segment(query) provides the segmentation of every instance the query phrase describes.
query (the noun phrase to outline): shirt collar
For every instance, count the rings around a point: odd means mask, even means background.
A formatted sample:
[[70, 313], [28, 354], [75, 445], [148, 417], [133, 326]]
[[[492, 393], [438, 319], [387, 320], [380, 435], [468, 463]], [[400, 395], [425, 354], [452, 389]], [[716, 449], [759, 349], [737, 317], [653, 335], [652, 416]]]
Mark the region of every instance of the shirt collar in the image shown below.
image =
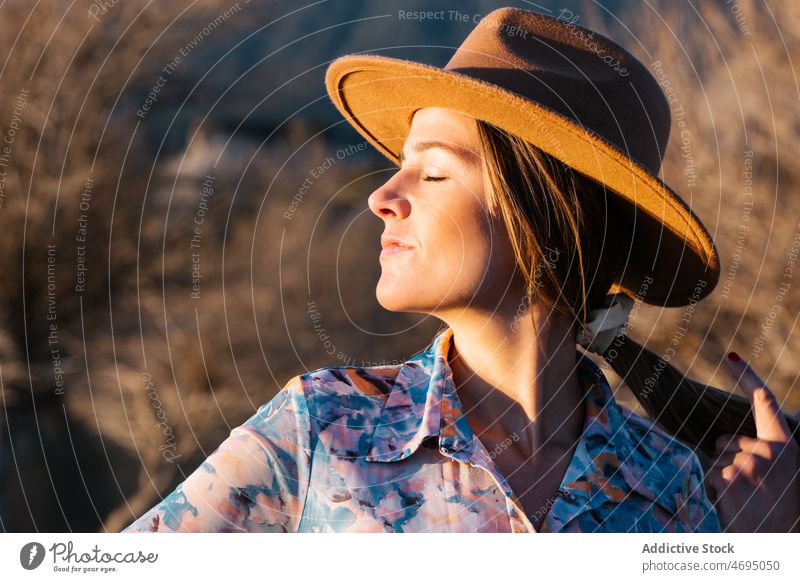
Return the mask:
[[[583, 434], [561, 484], [562, 502], [553, 505], [549, 519], [562, 526], [579, 511], [592, 509], [608, 501], [621, 502], [634, 490], [675, 516], [681, 517], [687, 475], [690, 467], [678, 467], [673, 461], [664, 433], [647, 431], [644, 436], [636, 435], [629, 426], [600, 367], [586, 355], [579, 353], [577, 371], [585, 389], [585, 418]], [[449, 327], [437, 335], [428, 349], [407, 360], [400, 368], [371, 438], [366, 460], [374, 462], [393, 462], [407, 458], [429, 437], [437, 437], [443, 454], [467, 463], [475, 452], [475, 439], [457, 395], [448, 358], [453, 332]]]
[[400, 368], [371, 439], [371, 445], [366, 457], [368, 461], [391, 462], [401, 460], [411, 455], [427, 437], [439, 437], [439, 445], [459, 460], [466, 461], [470, 458], [474, 449], [473, 434], [456, 393], [448, 357], [453, 332], [449, 327], [437, 335], [428, 349], [406, 361]]

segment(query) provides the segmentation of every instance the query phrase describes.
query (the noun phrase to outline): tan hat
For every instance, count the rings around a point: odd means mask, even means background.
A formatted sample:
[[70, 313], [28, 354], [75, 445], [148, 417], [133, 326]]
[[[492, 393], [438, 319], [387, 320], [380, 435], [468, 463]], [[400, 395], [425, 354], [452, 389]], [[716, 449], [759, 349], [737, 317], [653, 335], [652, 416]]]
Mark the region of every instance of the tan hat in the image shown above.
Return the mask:
[[409, 132], [413, 112], [424, 107], [444, 107], [484, 120], [526, 140], [618, 194], [615, 210], [626, 214], [635, 233], [632, 248], [619, 250], [628, 256], [622, 278], [609, 292], [624, 292], [656, 306], [682, 306], [701, 299], [712, 291], [719, 279], [719, 258], [712, 238], [692, 210], [658, 176], [669, 135], [671, 119], [669, 104], [657, 82], [644, 65], [619, 45], [595, 32], [565, 20], [506, 6], [484, 16], [443, 68], [379, 55], [345, 55], [333, 61], [326, 70], [326, 89], [338, 109], [361, 134], [395, 164]]

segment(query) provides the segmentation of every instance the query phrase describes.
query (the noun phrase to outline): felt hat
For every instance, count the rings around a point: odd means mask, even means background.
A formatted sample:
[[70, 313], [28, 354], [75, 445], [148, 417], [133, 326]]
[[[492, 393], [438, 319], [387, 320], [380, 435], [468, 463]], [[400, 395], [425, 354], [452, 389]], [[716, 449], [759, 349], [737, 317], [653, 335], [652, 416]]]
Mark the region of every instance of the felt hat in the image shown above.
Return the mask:
[[602, 184], [613, 193], [614, 212], [623, 212], [634, 233], [631, 248], [622, 249], [624, 272], [608, 292], [623, 292], [655, 306], [682, 306], [701, 299], [712, 291], [719, 280], [719, 258], [713, 239], [689, 206], [660, 179], [659, 173], [671, 126], [670, 106], [656, 79], [638, 59], [613, 41], [570, 20], [510, 7], [495, 9], [480, 20], [443, 68], [417, 62], [371, 54], [347, 54], [332, 61], [326, 72], [326, 90], [340, 113], [376, 148], [399, 167], [399, 155], [407, 137], [414, 112], [423, 107], [447, 108], [486, 121], [530, 142], [577, 171]]

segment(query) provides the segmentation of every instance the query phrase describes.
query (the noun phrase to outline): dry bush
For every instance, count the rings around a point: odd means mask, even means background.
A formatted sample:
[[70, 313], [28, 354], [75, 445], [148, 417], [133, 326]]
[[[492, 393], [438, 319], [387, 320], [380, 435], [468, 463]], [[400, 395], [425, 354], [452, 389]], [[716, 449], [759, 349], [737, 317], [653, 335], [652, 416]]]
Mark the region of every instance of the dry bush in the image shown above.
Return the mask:
[[[377, 281], [379, 220], [364, 215], [366, 196], [376, 184], [362, 177], [374, 168], [374, 157], [339, 162], [311, 187], [291, 222], [282, 217], [303, 179], [338, 148], [319, 139], [306, 143], [312, 131], [300, 119], [269, 140], [232, 136], [216, 124], [207, 87], [188, 86], [184, 67], [203, 67], [203, 62], [186, 57], [164, 85], [146, 119], [136, 116], [163, 68], [200, 31], [234, 3], [207, 0], [190, 6], [162, 2], [149, 11], [136, 3], [115, 3], [97, 22], [87, 16], [88, 2], [65, 12], [39, 6], [5, 5], [0, 14], [0, 46], [7, 59], [0, 75], [3, 134], [14, 124], [14, 143], [0, 210], [0, 242], [4, 251], [0, 289], [5, 308], [0, 324], [3, 421], [0, 509], [0, 527], [7, 531], [117, 531], [177, 485], [239, 424], [295, 374], [325, 365], [349, 363], [327, 353], [310, 321], [306, 303], [311, 296], [338, 351], [366, 358], [397, 357], [419, 348], [398, 337], [376, 346], [368, 334], [347, 335], [354, 323], [383, 330], [408, 318], [390, 319], [364, 291]], [[205, 175], [215, 175], [199, 243], [201, 293], [193, 300], [191, 242]], [[194, 119], [184, 146], [169, 149], [171, 115], [184, 100], [183, 115]], [[79, 215], [86, 214], [86, 288], [76, 292]], [[233, 16], [214, 31], [232, 46], [249, 18]], [[55, 245], [54, 291], [56, 320], [48, 320], [48, 244]], [[55, 383], [53, 347], [64, 378], [63, 392]], [[342, 224], [360, 220], [340, 249]], [[424, 345], [434, 326], [429, 321], [415, 339]], [[228, 115], [242, 104], [222, 102], [218, 108]], [[91, 194], [82, 210], [81, 197], [91, 177]], [[48, 344], [51, 322], [57, 326], [57, 341]], [[21, 92], [26, 106], [11, 119]], [[262, 79], [249, 93], [266, 92]]]

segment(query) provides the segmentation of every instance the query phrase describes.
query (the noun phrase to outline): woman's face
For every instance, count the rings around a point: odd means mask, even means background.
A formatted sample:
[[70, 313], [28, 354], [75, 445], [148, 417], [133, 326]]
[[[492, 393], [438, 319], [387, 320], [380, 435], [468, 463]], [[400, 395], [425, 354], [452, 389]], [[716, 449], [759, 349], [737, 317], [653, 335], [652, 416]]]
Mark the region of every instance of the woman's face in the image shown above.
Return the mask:
[[[476, 123], [473, 118], [448, 109], [424, 108], [416, 112], [403, 150], [401, 169], [368, 197], [369, 209], [385, 222], [380, 259], [382, 271], [375, 293], [379, 302], [387, 310], [436, 314], [459, 313], [467, 306], [493, 311], [502, 300], [514, 269], [513, 253], [502, 220], [490, 218], [485, 198], [480, 147]], [[511, 292], [515, 309], [520, 297]]]

